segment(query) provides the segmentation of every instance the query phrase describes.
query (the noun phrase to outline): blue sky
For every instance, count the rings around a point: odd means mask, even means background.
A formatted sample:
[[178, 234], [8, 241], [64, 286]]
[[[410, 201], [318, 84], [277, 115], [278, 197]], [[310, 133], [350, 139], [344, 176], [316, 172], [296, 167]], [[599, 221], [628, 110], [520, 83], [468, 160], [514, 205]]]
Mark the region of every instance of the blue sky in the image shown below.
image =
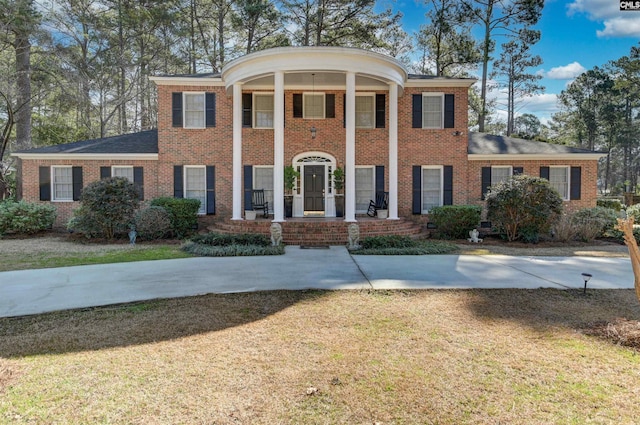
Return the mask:
[[[640, 41], [640, 11], [619, 11], [619, 0], [576, 0], [570, 1], [546, 0], [541, 19], [535, 28], [540, 30], [542, 34], [541, 40], [532, 49], [533, 53], [542, 56], [543, 64], [531, 72], [539, 72], [544, 78], [540, 81], [546, 88], [544, 92], [526, 101], [520, 112], [536, 114], [544, 123], [557, 109], [556, 96], [577, 76], [587, 70], [629, 54], [631, 46], [637, 46]], [[427, 10], [422, 2], [413, 0], [399, 0], [391, 5], [394, 9], [403, 12], [403, 28], [410, 34], [416, 31], [420, 25], [426, 23], [424, 15]], [[389, 4], [382, 0], [378, 5], [383, 6]], [[500, 99], [501, 93], [493, 93]]]

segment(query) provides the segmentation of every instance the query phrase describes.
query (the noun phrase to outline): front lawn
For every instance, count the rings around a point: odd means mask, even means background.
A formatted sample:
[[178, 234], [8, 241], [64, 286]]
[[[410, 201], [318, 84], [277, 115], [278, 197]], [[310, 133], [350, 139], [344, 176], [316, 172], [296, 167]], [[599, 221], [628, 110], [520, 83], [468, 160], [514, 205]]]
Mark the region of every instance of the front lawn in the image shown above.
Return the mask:
[[624, 317], [636, 321], [640, 318], [640, 306], [632, 290], [595, 290], [584, 296], [578, 291], [546, 290], [338, 291], [287, 291], [216, 295], [140, 303], [0, 320], [0, 423], [59, 424], [95, 423], [320, 424], [541, 424], [636, 423], [640, 409], [640, 357], [636, 351], [590, 334], [594, 327]]

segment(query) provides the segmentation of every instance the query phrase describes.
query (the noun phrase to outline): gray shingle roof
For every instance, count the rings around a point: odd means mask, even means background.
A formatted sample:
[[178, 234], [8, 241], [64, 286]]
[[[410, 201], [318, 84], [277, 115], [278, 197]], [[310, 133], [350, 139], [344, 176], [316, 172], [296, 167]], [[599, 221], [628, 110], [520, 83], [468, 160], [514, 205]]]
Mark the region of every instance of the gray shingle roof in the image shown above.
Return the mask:
[[471, 132], [468, 136], [468, 153], [481, 155], [502, 154], [542, 155], [557, 154], [588, 154], [601, 153], [589, 150], [561, 145], [502, 136], [492, 135], [483, 133]]
[[18, 151], [14, 153], [42, 154], [158, 154], [158, 134], [157, 129], [151, 130], [103, 138], [87, 140], [64, 144], [49, 146], [27, 150]]

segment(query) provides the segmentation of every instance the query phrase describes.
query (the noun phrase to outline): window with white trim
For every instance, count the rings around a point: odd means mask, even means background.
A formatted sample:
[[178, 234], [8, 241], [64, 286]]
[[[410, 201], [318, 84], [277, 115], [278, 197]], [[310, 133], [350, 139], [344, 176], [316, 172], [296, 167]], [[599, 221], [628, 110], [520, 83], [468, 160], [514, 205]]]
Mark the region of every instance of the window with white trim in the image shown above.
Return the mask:
[[73, 175], [72, 166], [51, 166], [52, 180], [52, 201], [73, 201]]
[[134, 183], [134, 170], [133, 166], [112, 166], [111, 172], [111, 176], [114, 177], [123, 177], [127, 178], [130, 182]]
[[513, 170], [512, 166], [491, 166], [491, 185], [494, 186], [505, 181], [509, 180], [513, 174]]
[[195, 93], [191, 92], [189, 93], [183, 93], [184, 113], [184, 127], [197, 129], [201, 128], [205, 128], [205, 93]]
[[274, 187], [273, 178], [274, 180], [273, 166], [253, 166], [253, 189], [260, 189], [264, 190], [265, 201], [269, 203], [269, 212], [273, 213], [274, 198], [273, 197]]
[[365, 213], [367, 212], [370, 200], [375, 200], [375, 167], [371, 166], [356, 166], [355, 173], [356, 213]]
[[375, 98], [374, 94], [357, 94], [355, 100], [355, 114], [356, 128], [375, 128]]
[[192, 199], [196, 199], [200, 201], [200, 207], [197, 214], [206, 214], [206, 166], [184, 166], [184, 198]]
[[274, 95], [271, 93], [253, 93], [254, 117], [254, 128], [265, 129], [270, 129], [274, 128]]
[[434, 207], [443, 205], [443, 166], [423, 166], [422, 171], [422, 213], [427, 214]]
[[569, 200], [570, 188], [570, 181], [569, 166], [550, 166], [549, 169], [549, 181], [552, 187], [556, 189], [564, 201], [565, 200]]
[[303, 118], [308, 119], [325, 119], [325, 93], [303, 93]]
[[437, 128], [439, 129], [444, 127], [444, 93], [423, 93], [422, 102], [422, 128]]

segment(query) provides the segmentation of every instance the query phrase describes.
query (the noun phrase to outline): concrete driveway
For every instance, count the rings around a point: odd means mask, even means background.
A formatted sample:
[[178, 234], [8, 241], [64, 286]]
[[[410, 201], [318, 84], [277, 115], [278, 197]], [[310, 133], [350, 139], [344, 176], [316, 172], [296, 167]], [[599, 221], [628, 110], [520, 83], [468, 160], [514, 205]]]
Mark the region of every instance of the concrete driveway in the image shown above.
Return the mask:
[[629, 258], [561, 257], [531, 257], [451, 255], [417, 256], [351, 256], [345, 247], [332, 246], [328, 249], [303, 249], [291, 245], [284, 256], [251, 257], [195, 258], [4, 272], [0, 272], [0, 318], [161, 298], [181, 297], [205, 294], [271, 290], [332, 289], [439, 289], [462, 288], [583, 288], [582, 271], [594, 275], [588, 286], [593, 289], [631, 289], [635, 283]]

